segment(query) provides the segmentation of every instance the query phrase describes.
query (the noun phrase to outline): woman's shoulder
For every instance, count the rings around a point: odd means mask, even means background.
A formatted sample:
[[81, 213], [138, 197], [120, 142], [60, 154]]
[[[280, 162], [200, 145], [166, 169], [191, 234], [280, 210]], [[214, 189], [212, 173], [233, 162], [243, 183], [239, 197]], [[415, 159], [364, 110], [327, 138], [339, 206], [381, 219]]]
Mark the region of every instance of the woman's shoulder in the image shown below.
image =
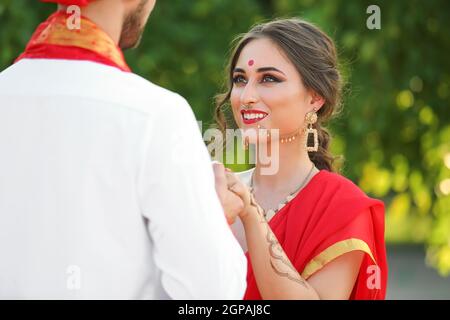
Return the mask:
[[321, 183], [323, 188], [330, 191], [339, 193], [344, 192], [351, 195], [356, 196], [361, 196], [368, 197], [361, 188], [356, 185], [356, 183], [351, 180], [343, 175], [339, 173], [325, 170], [321, 170], [320, 173], [322, 176]]
[[341, 186], [349, 188], [353, 188], [358, 190], [362, 192], [362, 190], [351, 180], [343, 175], [339, 173], [333, 172], [326, 170], [321, 170], [320, 173], [322, 175], [322, 179], [321, 181], [328, 184], [337, 186]]
[[357, 184], [348, 178], [339, 173], [327, 171], [328, 170], [320, 170], [320, 180], [319, 182], [321, 186], [322, 192], [332, 194], [335, 198], [336, 196], [342, 200], [348, 199], [354, 201], [358, 199], [365, 200], [380, 202], [379, 200], [370, 198]]

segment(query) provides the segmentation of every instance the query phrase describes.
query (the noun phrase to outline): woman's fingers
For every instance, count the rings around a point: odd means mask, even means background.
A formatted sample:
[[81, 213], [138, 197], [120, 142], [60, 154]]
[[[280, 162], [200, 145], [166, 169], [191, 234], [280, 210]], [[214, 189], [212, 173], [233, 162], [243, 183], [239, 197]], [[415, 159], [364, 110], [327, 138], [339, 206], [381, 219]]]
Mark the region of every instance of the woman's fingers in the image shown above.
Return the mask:
[[235, 174], [231, 172], [226, 172], [226, 177], [227, 181], [228, 189], [239, 196], [244, 202], [246, 205], [249, 201], [250, 195], [247, 186], [243, 184]]

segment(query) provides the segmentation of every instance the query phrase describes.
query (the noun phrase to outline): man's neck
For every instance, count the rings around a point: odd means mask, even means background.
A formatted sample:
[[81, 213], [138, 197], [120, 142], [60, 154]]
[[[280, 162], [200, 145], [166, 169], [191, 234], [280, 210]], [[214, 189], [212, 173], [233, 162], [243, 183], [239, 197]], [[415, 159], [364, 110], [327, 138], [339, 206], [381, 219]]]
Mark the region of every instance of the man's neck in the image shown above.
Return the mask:
[[[92, 21], [101, 29], [109, 35], [116, 45], [118, 46], [122, 30], [123, 20], [125, 15], [124, 8], [121, 1], [107, 0], [109, 1], [95, 1], [89, 4], [88, 6], [81, 8], [81, 14], [86, 17]], [[66, 11], [68, 6], [59, 5], [58, 9]]]

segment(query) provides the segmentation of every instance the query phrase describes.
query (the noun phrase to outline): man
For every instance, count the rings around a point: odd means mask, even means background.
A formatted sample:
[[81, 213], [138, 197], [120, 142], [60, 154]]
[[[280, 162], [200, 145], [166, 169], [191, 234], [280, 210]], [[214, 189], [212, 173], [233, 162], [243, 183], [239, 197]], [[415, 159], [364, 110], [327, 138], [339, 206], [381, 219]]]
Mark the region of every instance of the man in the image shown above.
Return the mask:
[[[133, 48], [138, 42], [156, 0], [44, 0], [59, 3], [58, 11], [37, 28], [25, 51], [13, 65], [0, 74], [0, 298], [39, 299], [104, 299], [241, 299], [245, 289], [246, 259], [228, 226], [215, 188], [213, 171], [192, 111], [183, 98], [153, 84], [130, 72], [120, 49]], [[242, 207], [240, 200], [228, 190], [223, 166], [217, 166], [217, 191], [227, 214], [232, 218]], [[68, 11], [71, 4], [82, 6], [78, 30]]]

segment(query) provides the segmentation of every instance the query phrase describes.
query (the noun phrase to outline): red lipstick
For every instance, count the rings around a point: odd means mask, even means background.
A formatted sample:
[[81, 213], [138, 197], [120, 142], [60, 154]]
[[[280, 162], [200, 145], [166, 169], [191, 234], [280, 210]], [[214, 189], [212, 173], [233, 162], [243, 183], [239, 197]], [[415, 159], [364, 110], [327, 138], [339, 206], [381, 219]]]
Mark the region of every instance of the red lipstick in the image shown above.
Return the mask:
[[267, 117], [268, 113], [260, 110], [253, 109], [251, 110], [241, 110], [241, 114], [243, 122], [246, 124], [252, 124], [260, 121]]

